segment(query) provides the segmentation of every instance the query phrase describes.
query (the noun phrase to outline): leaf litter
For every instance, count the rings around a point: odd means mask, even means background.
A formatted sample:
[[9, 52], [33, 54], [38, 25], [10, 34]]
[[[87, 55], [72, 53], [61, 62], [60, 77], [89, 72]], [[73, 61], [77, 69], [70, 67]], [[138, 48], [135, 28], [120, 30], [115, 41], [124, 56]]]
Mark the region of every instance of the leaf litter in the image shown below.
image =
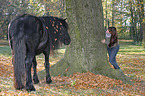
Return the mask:
[[[137, 58], [137, 60], [132, 58], [127, 60], [123, 59], [124, 61], [121, 60], [120, 62], [124, 62], [122, 63], [129, 65], [126, 67], [124, 67], [124, 73], [129, 74], [135, 74], [134, 77], [138, 77], [133, 80], [134, 84], [134, 85], [125, 84], [120, 80], [112, 79], [108, 77], [101, 75], [97, 75], [90, 72], [82, 73], [75, 73], [71, 76], [67, 77], [67, 76], [62, 77], [60, 76], [52, 77], [53, 83], [49, 85], [45, 84], [45, 80], [40, 81], [40, 84], [34, 85], [37, 91], [35, 92], [28, 92], [25, 90], [15, 90], [13, 86], [13, 66], [11, 63], [11, 57], [1, 56], [0, 57], [0, 95], [2, 95], [7, 96], [5, 95], [14, 96], [12, 95], [20, 96], [24, 96], [29, 95], [33, 96], [42, 95], [49, 95], [47, 94], [56, 95], [68, 95], [71, 93], [72, 95], [85, 94], [95, 94], [112, 96], [113, 95], [127, 95], [132, 96], [136, 95], [143, 96], [145, 95], [145, 82], [144, 84], [145, 79], [144, 77], [145, 75], [143, 74], [144, 70], [142, 68], [144, 68], [145, 66], [144, 60], [141, 58]], [[126, 70], [129, 68], [127, 67], [140, 68], [141, 65], [141, 68], [141, 69], [137, 71], [136, 70], [131, 72], [132, 71]], [[44, 67], [43, 66], [38, 64], [41, 67], [39, 68], [38, 66], [38, 71], [44, 69]], [[98, 92], [95, 92], [93, 91], [89, 93], [90, 90], [94, 90]], [[82, 94], [82, 90], [88, 90], [83, 93]], [[138, 74], [142, 73], [143, 75], [141, 76]], [[117, 58], [119, 62], [119, 60], [121, 59]], [[38, 62], [41, 62], [39, 59]], [[141, 71], [142, 69], [143, 71], [143, 72]]]

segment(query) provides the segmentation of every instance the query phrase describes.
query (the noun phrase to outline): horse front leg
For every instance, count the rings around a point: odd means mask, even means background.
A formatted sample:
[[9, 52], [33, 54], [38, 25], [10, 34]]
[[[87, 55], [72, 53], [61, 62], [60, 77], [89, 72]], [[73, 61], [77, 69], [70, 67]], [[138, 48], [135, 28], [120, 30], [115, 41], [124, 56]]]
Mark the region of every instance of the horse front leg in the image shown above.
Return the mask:
[[34, 84], [38, 84], [39, 82], [37, 73], [36, 69], [37, 65], [36, 58], [34, 56], [33, 63], [33, 72], [34, 70], [33, 78]]
[[45, 64], [44, 62], [46, 73], [46, 83], [49, 84], [52, 82], [51, 77], [49, 71], [50, 66], [49, 61], [49, 52], [45, 51], [46, 52], [43, 52], [45, 56]]
[[35, 89], [33, 85], [31, 74], [32, 60], [33, 62], [34, 55], [32, 55], [28, 54], [26, 58], [26, 62], [25, 66], [26, 70], [26, 90], [29, 91], [35, 91]]

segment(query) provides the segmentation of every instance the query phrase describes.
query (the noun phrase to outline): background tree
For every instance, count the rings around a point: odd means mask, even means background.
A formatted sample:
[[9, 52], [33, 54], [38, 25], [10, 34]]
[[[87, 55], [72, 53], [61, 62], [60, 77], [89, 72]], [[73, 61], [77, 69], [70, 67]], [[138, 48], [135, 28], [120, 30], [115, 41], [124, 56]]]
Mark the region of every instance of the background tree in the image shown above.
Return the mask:
[[112, 26], [114, 26], [114, 20], [115, 10], [114, 12], [115, 8], [115, 0], [112, 0]]
[[[145, 47], [145, 24], [144, 11], [144, 4], [143, 0], [139, 0], [141, 1], [137, 1], [140, 3], [137, 5], [141, 6], [139, 8], [140, 12], [139, 16], [140, 20], [140, 31], [141, 35], [140, 33], [141, 41], [143, 40], [144, 49]], [[144, 41], [143, 39], [144, 38]], [[143, 36], [144, 36], [144, 37], [143, 37]]]
[[[141, 0], [103, 0], [104, 14], [104, 20], [107, 21], [105, 20], [109, 21], [109, 24], [108, 25], [112, 26], [113, 23], [113, 26], [117, 27], [119, 34], [119, 38], [122, 39], [133, 39], [134, 43], [137, 44], [141, 44], [143, 39], [143, 32], [142, 28], [143, 24], [141, 23], [143, 19], [143, 16], [140, 15], [143, 14], [144, 8], [143, 1]], [[106, 27], [106, 22], [105, 25]]]
[[20, 14], [30, 14], [38, 16], [51, 15], [61, 17], [65, 17], [66, 15], [64, 11], [65, 11], [64, 6], [63, 7], [64, 3], [62, 0], [0, 0], [0, 5], [1, 3], [0, 10], [0, 39], [4, 39], [5, 40], [7, 39], [7, 35], [8, 31], [7, 30], [9, 22], [16, 16]]
[[8, 18], [6, 18], [6, 14], [7, 15], [5, 11], [7, 10], [3, 10], [7, 8], [8, 1], [7, 0], [5, 1], [6, 0], [1, 0], [0, 3], [1, 4], [0, 9], [0, 39], [2, 39], [6, 38], [5, 34], [7, 34], [7, 31], [4, 31], [8, 29], [4, 26], [7, 24], [8, 24]]
[[[109, 28], [107, 27], [109, 26], [113, 26], [117, 27], [120, 39], [132, 39], [135, 43], [136, 44], [142, 44], [143, 38], [143, 28], [144, 23], [143, 25], [144, 5], [143, 0], [102, 0], [102, 2], [104, 10], [104, 21], [105, 29]], [[11, 20], [13, 18], [17, 15], [20, 14], [26, 13], [39, 16], [46, 15], [51, 15], [65, 18], [66, 17], [65, 8], [65, 0], [1, 0], [0, 3], [1, 4], [0, 9], [0, 39], [7, 39], [7, 28], [8, 24]]]

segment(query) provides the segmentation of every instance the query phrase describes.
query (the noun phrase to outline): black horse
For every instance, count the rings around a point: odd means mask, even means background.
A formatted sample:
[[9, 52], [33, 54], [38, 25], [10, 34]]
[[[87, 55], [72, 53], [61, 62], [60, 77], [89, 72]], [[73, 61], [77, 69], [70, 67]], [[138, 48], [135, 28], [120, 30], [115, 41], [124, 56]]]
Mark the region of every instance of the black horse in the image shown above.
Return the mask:
[[[71, 40], [69, 35], [68, 32], [68, 25], [65, 20], [65, 19], [54, 17], [47, 16], [45, 17], [38, 17], [26, 14], [23, 15], [19, 16], [18, 16], [11, 21], [9, 25], [8, 30], [10, 46], [12, 50], [12, 54], [13, 56], [12, 60], [14, 67], [14, 87], [19, 90], [24, 88], [25, 87], [27, 91], [35, 91], [35, 89], [33, 85], [31, 74], [31, 70], [32, 64], [34, 70], [33, 79], [35, 84], [39, 83], [38, 77], [36, 71], [36, 67], [37, 65], [35, 56], [41, 53], [43, 53], [45, 57], [45, 61], [46, 79], [46, 83], [48, 83], [48, 84], [52, 82], [49, 72], [49, 58], [50, 50], [53, 50], [59, 48], [59, 45], [62, 43], [66, 44], [64, 45], [69, 45]], [[24, 86], [24, 81], [26, 81], [26, 85]]]

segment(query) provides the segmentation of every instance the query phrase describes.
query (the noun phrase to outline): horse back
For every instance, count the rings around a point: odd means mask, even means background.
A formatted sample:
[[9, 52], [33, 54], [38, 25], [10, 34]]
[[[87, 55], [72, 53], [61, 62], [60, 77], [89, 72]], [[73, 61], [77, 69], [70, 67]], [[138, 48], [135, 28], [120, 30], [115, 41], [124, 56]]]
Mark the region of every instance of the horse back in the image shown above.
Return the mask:
[[20, 16], [19, 16], [12, 20], [10, 24], [9, 25], [9, 29], [8, 27], [9, 33], [9, 39], [11, 47], [12, 49], [13, 47], [12, 48], [13, 44], [13, 37], [16, 37], [18, 40], [23, 37], [25, 38], [25, 43], [28, 48], [27, 47], [28, 52], [30, 50], [35, 52], [35, 54], [39, 54], [40, 53], [45, 49], [47, 44], [44, 44], [48, 42], [48, 37], [44, 31], [43, 25], [40, 19], [35, 16], [25, 14]]

